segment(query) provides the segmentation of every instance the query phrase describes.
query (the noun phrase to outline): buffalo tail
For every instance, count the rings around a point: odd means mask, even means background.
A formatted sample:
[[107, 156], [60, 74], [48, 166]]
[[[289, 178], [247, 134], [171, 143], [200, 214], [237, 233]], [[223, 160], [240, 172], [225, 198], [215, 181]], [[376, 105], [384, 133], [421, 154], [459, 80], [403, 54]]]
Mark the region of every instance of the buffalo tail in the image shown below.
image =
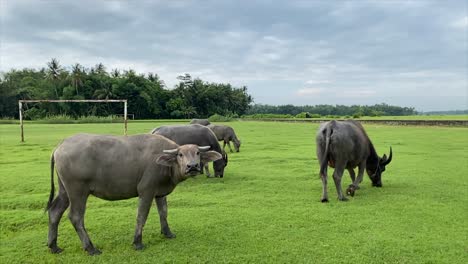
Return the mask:
[[54, 155], [55, 151], [54, 151], [51, 156], [51, 161], [50, 159], [51, 165], [50, 163], [51, 175], [51, 189], [48, 202], [46, 207], [45, 211], [49, 210], [52, 205], [52, 202], [55, 194], [54, 177], [54, 166], [55, 162]]
[[320, 174], [323, 175], [328, 165], [329, 154], [329, 150], [330, 138], [333, 131], [331, 126], [327, 126], [325, 129], [324, 133], [325, 139], [325, 148], [324, 152], [322, 156], [322, 160], [320, 162]]

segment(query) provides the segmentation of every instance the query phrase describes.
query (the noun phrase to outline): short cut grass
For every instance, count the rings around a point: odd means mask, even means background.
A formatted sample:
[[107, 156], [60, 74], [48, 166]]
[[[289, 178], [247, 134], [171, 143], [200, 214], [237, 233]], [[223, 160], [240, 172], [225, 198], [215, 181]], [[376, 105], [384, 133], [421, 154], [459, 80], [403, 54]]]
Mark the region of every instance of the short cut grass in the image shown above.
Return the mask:
[[[467, 251], [468, 223], [468, 128], [455, 128], [364, 125], [380, 156], [393, 147], [394, 157], [383, 176], [383, 188], [372, 188], [367, 175], [355, 196], [348, 202], [338, 202], [329, 169], [329, 204], [320, 204], [321, 182], [318, 175], [319, 167], [315, 153], [315, 135], [318, 124], [260, 122], [229, 122], [243, 142], [241, 152], [229, 154], [229, 164], [222, 179], [209, 179], [202, 175], [183, 183], [168, 197], [169, 223], [177, 238], [168, 241], [160, 235], [159, 218], [153, 205], [142, 237], [147, 249], [139, 252], [133, 250], [132, 241], [136, 219], [137, 199], [110, 202], [91, 197], [88, 202], [85, 223], [89, 234], [96, 247], [103, 251], [102, 256], [90, 257], [82, 250], [80, 240], [65, 214], [59, 226], [58, 244], [65, 251], [58, 255], [49, 254], [47, 247], [48, 216], [43, 212], [50, 190], [49, 158], [53, 149], [64, 138], [79, 132], [120, 135], [122, 131], [122, 124], [42, 124], [28, 123], [25, 143], [20, 143], [18, 125], [0, 125], [0, 211], [1, 234], [0, 263], [159, 263], [164, 262], [187, 263], [244, 263], [444, 263], [468, 263]], [[147, 122], [132, 122], [129, 126], [129, 134], [146, 133], [155, 127], [167, 123]], [[351, 182], [346, 172], [343, 179], [344, 187]]]

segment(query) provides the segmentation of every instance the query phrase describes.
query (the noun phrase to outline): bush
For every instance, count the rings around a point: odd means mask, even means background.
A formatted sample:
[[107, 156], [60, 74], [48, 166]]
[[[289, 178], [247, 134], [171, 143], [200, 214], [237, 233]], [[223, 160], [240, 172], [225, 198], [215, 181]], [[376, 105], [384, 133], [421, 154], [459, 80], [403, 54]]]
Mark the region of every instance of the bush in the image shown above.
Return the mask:
[[18, 124], [19, 122], [20, 121], [13, 119], [15, 118], [9, 117], [2, 117], [0, 120], [0, 124]]
[[35, 120], [45, 118], [47, 114], [45, 109], [31, 108], [29, 109], [24, 111], [24, 119], [27, 120]]
[[233, 121], [233, 118], [229, 116], [225, 116], [217, 114], [215, 114], [211, 116], [207, 119], [211, 122], [228, 122]]
[[311, 114], [307, 112], [303, 112], [298, 114], [294, 117], [299, 118], [311, 118]]
[[119, 123], [123, 122], [123, 118], [122, 117], [112, 116], [103, 117], [97, 116], [83, 116], [76, 118], [66, 115], [55, 115], [51, 116], [48, 116], [44, 118], [37, 120], [33, 120], [38, 123], [53, 124], [70, 124], [91, 123]]
[[244, 115], [243, 118], [261, 119], [276, 118], [291, 118], [295, 117], [289, 114], [254, 114], [252, 115]]

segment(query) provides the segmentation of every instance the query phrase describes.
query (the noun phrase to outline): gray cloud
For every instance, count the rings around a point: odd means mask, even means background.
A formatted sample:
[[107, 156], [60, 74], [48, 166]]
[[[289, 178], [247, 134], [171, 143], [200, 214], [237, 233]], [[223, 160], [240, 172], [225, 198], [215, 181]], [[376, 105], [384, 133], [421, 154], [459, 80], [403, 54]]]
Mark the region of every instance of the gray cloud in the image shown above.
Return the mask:
[[257, 102], [277, 104], [314, 104], [318, 103], [337, 104], [378, 103], [382, 102], [415, 107], [419, 110], [467, 109], [467, 17], [465, 1], [332, 1], [289, 1], [285, 2], [253, 1], [107, 1], [1, 0], [0, 71], [25, 67], [42, 67], [54, 56], [67, 66], [79, 62], [89, 67], [102, 61], [108, 68], [135, 69], [141, 72], [156, 72], [170, 85], [175, 84], [177, 75], [187, 72], [208, 81], [225, 82], [247, 86]]

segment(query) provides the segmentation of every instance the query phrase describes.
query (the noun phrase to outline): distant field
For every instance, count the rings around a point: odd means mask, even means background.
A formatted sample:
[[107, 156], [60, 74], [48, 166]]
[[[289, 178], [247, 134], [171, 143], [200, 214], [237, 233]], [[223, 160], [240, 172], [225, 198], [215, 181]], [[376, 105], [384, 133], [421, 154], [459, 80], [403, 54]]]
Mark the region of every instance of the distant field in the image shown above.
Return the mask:
[[388, 116], [370, 117], [366, 116], [359, 119], [368, 120], [468, 120], [468, 115], [416, 115], [414, 116]]
[[[140, 252], [133, 251], [132, 244], [136, 218], [137, 199], [110, 202], [90, 197], [85, 220], [88, 232], [95, 245], [104, 252], [101, 256], [90, 257], [83, 251], [77, 235], [65, 214], [60, 225], [58, 243], [65, 251], [59, 255], [50, 254], [46, 246], [48, 217], [43, 211], [50, 191], [49, 159], [52, 149], [64, 138], [79, 132], [121, 135], [123, 124], [82, 124], [52, 125], [28, 123], [25, 130], [26, 143], [19, 143], [19, 125], [0, 125], [0, 242], [0, 263], [157, 263], [164, 262], [187, 263], [272, 263], [468, 263], [468, 128], [424, 127], [406, 127], [375, 125], [365, 126], [379, 154], [388, 153], [389, 146], [393, 146], [394, 158], [383, 176], [383, 188], [372, 188], [367, 175], [357, 194], [346, 203], [337, 201], [333, 180], [329, 177], [330, 204], [320, 204], [321, 186], [315, 152], [315, 134], [318, 124], [298, 123], [250, 122], [229, 122], [242, 141], [241, 152], [229, 154], [229, 163], [223, 179], [206, 178], [202, 175], [183, 183], [168, 197], [170, 226], [178, 237], [169, 241], [159, 234], [159, 218], [153, 206], [142, 238], [147, 248]], [[145, 133], [159, 125], [172, 122], [148, 122], [130, 122], [129, 134]], [[343, 186], [351, 182], [346, 173]]]
[[[417, 115], [413, 116], [376, 116], [378, 117], [364, 116], [359, 118], [355, 118], [353, 119], [360, 120], [468, 120], [468, 115]], [[319, 118], [292, 118], [295, 120], [328, 120], [332, 118], [327, 117], [321, 117]], [[333, 119], [344, 119], [353, 118], [351, 117], [340, 117], [336, 118]]]
[[[355, 120], [468, 120], [468, 115], [416, 115], [414, 116], [382, 116], [376, 117], [364, 116]], [[129, 119], [129, 122], [144, 122], [148, 123], [155, 122], [159, 122], [172, 123], [177, 122], [189, 122], [191, 119], [186, 119], [176, 120], [172, 119], [156, 120], [135, 120]], [[19, 120], [11, 119], [0, 119], [0, 124], [19, 124]], [[304, 120], [328, 120], [331, 118], [324, 117], [319, 118], [308, 118]], [[24, 123], [45, 123], [45, 121], [37, 121], [25, 120]], [[343, 119], [347, 117], [341, 117]], [[296, 120], [301, 118], [295, 118]]]

